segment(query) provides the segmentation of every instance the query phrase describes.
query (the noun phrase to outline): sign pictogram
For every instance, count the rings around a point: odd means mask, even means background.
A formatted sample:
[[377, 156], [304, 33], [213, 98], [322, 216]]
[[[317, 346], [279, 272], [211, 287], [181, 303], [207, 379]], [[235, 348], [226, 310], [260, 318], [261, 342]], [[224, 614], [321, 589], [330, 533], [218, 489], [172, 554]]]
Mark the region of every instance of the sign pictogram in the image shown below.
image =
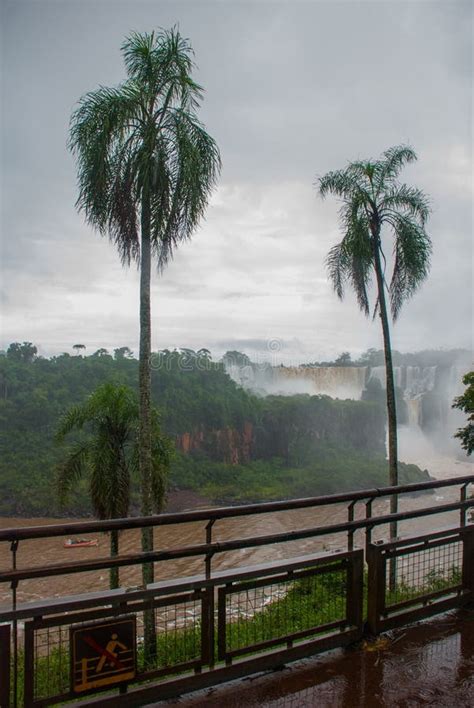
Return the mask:
[[72, 627], [70, 631], [71, 663], [71, 685], [73, 692], [80, 693], [114, 685], [134, 679], [136, 674], [136, 620], [135, 615], [117, 620]]

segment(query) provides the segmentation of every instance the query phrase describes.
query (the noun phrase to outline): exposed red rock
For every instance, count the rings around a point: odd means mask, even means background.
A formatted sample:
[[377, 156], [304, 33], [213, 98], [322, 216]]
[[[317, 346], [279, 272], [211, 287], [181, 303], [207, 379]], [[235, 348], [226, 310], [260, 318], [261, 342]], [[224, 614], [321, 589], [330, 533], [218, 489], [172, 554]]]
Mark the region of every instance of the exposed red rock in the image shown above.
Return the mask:
[[232, 464], [239, 464], [249, 462], [252, 457], [252, 448], [254, 440], [254, 431], [252, 423], [245, 422], [242, 430], [228, 427], [220, 430], [204, 430], [204, 428], [181, 434], [176, 439], [176, 446], [178, 450], [187, 454], [196, 451], [202, 451], [207, 453], [215, 460]]

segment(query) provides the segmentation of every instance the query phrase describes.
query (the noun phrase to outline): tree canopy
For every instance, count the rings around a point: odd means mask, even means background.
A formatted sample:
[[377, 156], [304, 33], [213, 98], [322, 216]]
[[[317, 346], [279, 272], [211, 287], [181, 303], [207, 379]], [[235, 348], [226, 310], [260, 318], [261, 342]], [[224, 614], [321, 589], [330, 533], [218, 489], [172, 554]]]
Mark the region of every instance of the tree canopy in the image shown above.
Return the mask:
[[464, 393], [456, 398], [453, 403], [453, 407], [463, 411], [467, 416], [467, 424], [455, 433], [455, 437], [461, 441], [462, 448], [466, 451], [467, 455], [471, 455], [474, 450], [474, 370], [463, 376], [463, 383], [466, 387]]
[[[342, 299], [346, 282], [351, 284], [355, 292], [361, 309], [369, 315], [369, 299], [368, 288], [376, 266], [375, 253], [378, 249], [384, 258], [381, 236], [381, 229], [386, 226], [393, 236], [393, 268], [389, 288], [390, 301], [393, 318], [397, 318], [404, 301], [413, 295], [427, 276], [430, 264], [431, 240], [425, 228], [430, 211], [429, 200], [421, 190], [397, 182], [402, 167], [417, 160], [416, 153], [410, 146], [394, 146], [385, 151], [380, 159], [351, 162], [345, 169], [329, 172], [319, 180], [319, 190], [322, 197], [332, 193], [341, 200], [340, 221], [343, 234], [342, 240], [331, 248], [327, 260], [328, 272], [337, 295]], [[376, 299], [375, 312], [380, 305], [380, 291]]]

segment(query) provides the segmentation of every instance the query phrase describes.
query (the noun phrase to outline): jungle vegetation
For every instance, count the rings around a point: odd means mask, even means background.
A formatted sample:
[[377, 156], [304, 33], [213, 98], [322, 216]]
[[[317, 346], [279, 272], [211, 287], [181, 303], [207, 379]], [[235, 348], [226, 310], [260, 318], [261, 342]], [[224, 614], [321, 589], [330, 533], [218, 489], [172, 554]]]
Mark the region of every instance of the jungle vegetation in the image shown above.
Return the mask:
[[464, 392], [454, 400], [453, 407], [463, 411], [467, 416], [467, 421], [466, 425], [458, 430], [455, 435], [461, 442], [462, 447], [469, 456], [474, 450], [474, 370], [463, 376], [463, 383], [466, 388]]
[[[152, 355], [152, 402], [159, 406], [162, 431], [178, 443], [178, 450], [169, 468], [169, 489], [191, 489], [217, 502], [237, 502], [284, 498], [385, 484], [384, 425], [383, 409], [378, 401], [341, 401], [322, 396], [301, 395], [257, 397], [237, 386], [226, 373], [222, 363], [213, 361], [206, 350], [160, 351]], [[137, 393], [138, 361], [118, 347], [113, 355], [102, 349], [88, 356], [63, 354], [49, 359], [37, 356], [34, 345], [27, 342], [0, 355], [0, 442], [3, 452], [0, 462], [0, 513], [6, 515], [41, 516], [93, 514], [86, 477], [80, 481], [65, 505], [61, 505], [54, 490], [57, 466], [64, 461], [64, 451], [54, 441], [56, 429], [65, 412], [73, 406], [82, 406], [97, 388], [106, 383], [130, 387]], [[140, 513], [139, 476], [135, 468], [131, 469], [130, 514]], [[203, 440], [199, 447], [185, 454], [179, 444], [185, 433], [194, 433]], [[425, 477], [417, 467], [403, 466], [402, 482]], [[252, 426], [253, 443], [247, 453], [243, 448], [243, 433], [247, 424]], [[235, 431], [235, 436], [221, 435], [222, 431]], [[240, 447], [235, 462], [233, 444]]]
[[[60, 503], [64, 505], [66, 501], [74, 492], [79, 480], [86, 478], [91, 505], [95, 516], [100, 519], [123, 518], [129, 516], [131, 480], [138, 476], [139, 407], [136, 392], [127, 386], [103, 383], [81, 403], [68, 409], [59, 421], [55, 439], [60, 443], [75, 437], [74, 443], [66, 450], [64, 459], [58, 466], [57, 484]], [[151, 490], [154, 511], [158, 513], [163, 509], [169, 466], [173, 448], [171, 440], [161, 434], [159, 415], [156, 409], [152, 407], [152, 467]], [[117, 556], [119, 549], [119, 532], [113, 529], [110, 533], [110, 556]], [[119, 568], [110, 568], [110, 588], [119, 588]]]

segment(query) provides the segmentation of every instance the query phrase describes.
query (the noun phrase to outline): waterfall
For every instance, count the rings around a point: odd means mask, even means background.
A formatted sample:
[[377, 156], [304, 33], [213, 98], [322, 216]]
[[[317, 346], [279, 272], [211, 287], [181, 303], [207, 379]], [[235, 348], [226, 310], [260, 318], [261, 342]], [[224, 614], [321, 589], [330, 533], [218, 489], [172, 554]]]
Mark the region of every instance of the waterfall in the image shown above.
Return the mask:
[[425, 367], [411, 366], [406, 366], [406, 382], [404, 394], [406, 394], [406, 398], [411, 398], [429, 391], [433, 390], [435, 386], [436, 376], [436, 366]]
[[297, 380], [306, 382], [308, 386], [308, 393], [315, 395], [327, 395], [335, 398], [348, 399], [360, 399], [365, 386], [367, 367], [318, 367], [282, 367], [275, 370], [277, 382], [286, 383]]
[[[378, 366], [372, 367], [370, 369], [368, 380], [378, 380], [382, 388], [385, 389], [386, 387], [386, 373], [385, 366]], [[395, 387], [399, 388], [403, 388], [402, 384], [403, 380], [403, 367], [397, 366], [393, 367]]]
[[[377, 381], [384, 390], [386, 386], [385, 366], [366, 367], [352, 366], [272, 366], [268, 363], [262, 364], [251, 363], [243, 366], [228, 363], [225, 370], [237, 384], [260, 395], [292, 395], [296, 394], [327, 395], [334, 398], [360, 400], [368, 382]], [[411, 431], [420, 433], [424, 430], [433, 432], [437, 427], [441, 432], [441, 437], [451, 437], [456, 429], [462, 424], [463, 416], [459, 411], [453, 411], [451, 405], [454, 397], [463, 391], [462, 376], [467, 370], [456, 365], [438, 370], [437, 366], [424, 366], [404, 365], [394, 367], [395, 386], [401, 391], [407, 408], [408, 426]], [[423, 420], [424, 398], [430, 392], [434, 393], [427, 420]]]
[[422, 421], [422, 406], [421, 408], [422, 400], [420, 396], [415, 398], [406, 398], [408, 417], [408, 424], [410, 427], [417, 428], [421, 427]]

